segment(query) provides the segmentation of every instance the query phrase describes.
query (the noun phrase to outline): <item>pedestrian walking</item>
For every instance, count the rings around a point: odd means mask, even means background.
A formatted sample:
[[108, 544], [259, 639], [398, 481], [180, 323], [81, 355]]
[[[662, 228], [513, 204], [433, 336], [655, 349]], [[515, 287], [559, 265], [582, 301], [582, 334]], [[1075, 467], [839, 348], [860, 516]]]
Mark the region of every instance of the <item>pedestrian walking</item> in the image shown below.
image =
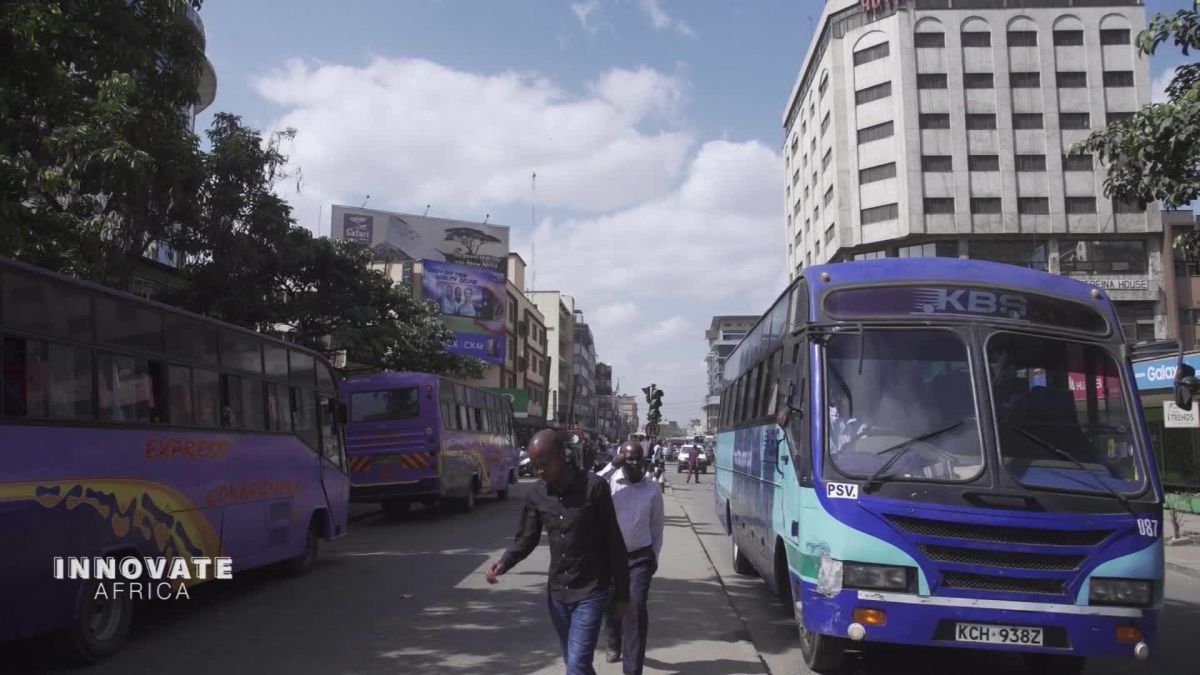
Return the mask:
[[566, 461], [566, 441], [558, 432], [543, 429], [533, 436], [526, 451], [540, 479], [527, 494], [514, 542], [498, 561], [489, 566], [484, 575], [490, 585], [531, 553], [538, 545], [543, 527], [548, 533], [551, 557], [548, 579], [547, 602], [551, 620], [558, 635], [567, 675], [594, 675], [593, 659], [605, 610], [610, 608], [615, 615], [624, 615], [629, 603], [628, 554], [618, 522], [608, 480], [573, 466]]
[[606, 624], [608, 641], [606, 659], [610, 663], [621, 661], [626, 675], [642, 675], [648, 630], [648, 595], [652, 577], [657, 572], [662, 546], [665, 520], [662, 491], [654, 481], [646, 479], [646, 463], [643, 449], [638, 443], [628, 442], [623, 445], [614, 460], [601, 474], [609, 479], [618, 522], [628, 552], [629, 608], [623, 615], [611, 614]]
[[697, 484], [700, 482], [699, 467], [699, 446], [692, 445], [688, 457], [689, 466], [688, 475], [685, 483], [691, 483], [693, 475]]

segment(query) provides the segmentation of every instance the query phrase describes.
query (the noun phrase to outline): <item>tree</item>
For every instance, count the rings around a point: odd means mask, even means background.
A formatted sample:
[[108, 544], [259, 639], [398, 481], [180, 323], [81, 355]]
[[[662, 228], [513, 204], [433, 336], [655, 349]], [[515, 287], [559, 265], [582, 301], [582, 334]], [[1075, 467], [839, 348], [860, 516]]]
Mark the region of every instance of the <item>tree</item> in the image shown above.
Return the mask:
[[500, 243], [501, 240], [485, 232], [474, 228], [459, 227], [446, 229], [445, 240], [457, 243], [464, 249], [465, 254], [473, 256], [478, 254], [479, 248], [486, 243]]
[[0, 4], [0, 159], [0, 252], [38, 265], [114, 285], [127, 286], [130, 272], [154, 240], [172, 241], [194, 215], [189, 197], [199, 180], [199, 148], [187, 113], [197, 101], [203, 57], [201, 36], [185, 13], [200, 6], [200, 0], [11, 0]]
[[[1167, 89], [1168, 101], [1147, 106], [1126, 121], [1110, 124], [1073, 148], [1074, 153], [1094, 153], [1108, 170], [1104, 185], [1106, 195], [1128, 201], [1160, 201], [1166, 208], [1177, 208], [1191, 203], [1200, 197], [1200, 63], [1194, 62], [1179, 67]], [[1143, 54], [1152, 56], [1165, 42], [1171, 42], [1186, 55], [1200, 48], [1200, 0], [1194, 0], [1191, 8], [1154, 16], [1148, 28], [1138, 35], [1136, 45]], [[1178, 238], [1174, 244], [1190, 259], [1200, 259], [1200, 233], [1188, 232]]]
[[293, 177], [280, 144], [295, 137], [295, 130], [287, 129], [264, 138], [257, 130], [244, 126], [238, 116], [217, 113], [207, 134], [211, 148], [204, 161], [205, 179], [197, 196], [198, 210], [197, 227], [188, 235], [188, 248], [201, 252], [186, 269], [190, 283], [173, 299], [186, 308], [263, 332], [271, 332], [318, 350], [346, 349], [349, 361], [379, 368], [479, 377], [483, 371], [478, 361], [446, 353], [445, 346], [454, 336], [444, 326], [434, 305], [417, 301], [410, 286], [394, 283], [381, 272], [371, 268], [372, 253], [364, 244], [318, 238], [292, 222], [290, 205], [276, 192], [281, 182]]

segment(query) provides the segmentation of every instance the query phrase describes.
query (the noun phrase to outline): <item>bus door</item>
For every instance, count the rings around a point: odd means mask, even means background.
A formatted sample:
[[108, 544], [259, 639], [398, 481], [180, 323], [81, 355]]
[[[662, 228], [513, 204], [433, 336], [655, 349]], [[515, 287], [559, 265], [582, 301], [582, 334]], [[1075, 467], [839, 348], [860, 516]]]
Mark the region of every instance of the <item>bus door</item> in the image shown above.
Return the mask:
[[346, 428], [347, 459], [353, 484], [359, 486], [410, 483], [436, 477], [438, 472], [436, 450], [438, 428], [437, 401], [430, 396], [422, 396], [416, 384], [375, 391], [351, 391], [348, 398], [349, 418]]
[[349, 493], [349, 478], [346, 471], [346, 458], [343, 447], [340, 411], [343, 409], [334, 398], [320, 394], [319, 404], [321, 448], [320, 477], [333, 525], [332, 536], [338, 536], [345, 533], [347, 528]]

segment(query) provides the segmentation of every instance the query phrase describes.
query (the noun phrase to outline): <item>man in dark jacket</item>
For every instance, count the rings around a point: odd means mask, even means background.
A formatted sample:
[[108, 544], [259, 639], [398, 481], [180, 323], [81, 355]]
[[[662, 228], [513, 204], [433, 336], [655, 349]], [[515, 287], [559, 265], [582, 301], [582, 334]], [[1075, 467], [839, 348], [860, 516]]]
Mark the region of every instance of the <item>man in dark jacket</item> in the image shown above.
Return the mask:
[[528, 455], [540, 480], [528, 493], [514, 542], [499, 561], [490, 565], [485, 574], [490, 584], [530, 554], [538, 545], [543, 526], [549, 537], [551, 559], [548, 577], [548, 606], [552, 622], [559, 637], [567, 675], [594, 675], [593, 658], [611, 589], [613, 614], [623, 617], [629, 604], [628, 556], [615, 511], [608, 482], [592, 473], [573, 466], [566, 461], [566, 442], [557, 431], [543, 430], [534, 435], [528, 446]]

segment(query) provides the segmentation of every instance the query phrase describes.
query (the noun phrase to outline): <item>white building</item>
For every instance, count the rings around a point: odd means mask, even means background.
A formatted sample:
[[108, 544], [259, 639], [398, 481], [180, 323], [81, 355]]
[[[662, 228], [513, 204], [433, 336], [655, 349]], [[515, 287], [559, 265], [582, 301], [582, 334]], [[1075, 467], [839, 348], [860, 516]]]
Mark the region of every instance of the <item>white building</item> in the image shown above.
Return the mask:
[[1102, 286], [1117, 303], [1127, 339], [1165, 338], [1167, 306], [1162, 279], [1162, 223], [1157, 205], [1117, 204], [1103, 196], [1104, 170], [1089, 157], [1066, 157], [1069, 148], [1106, 124], [1125, 117], [1150, 102], [1150, 71], [1131, 43], [1146, 22], [1141, 0], [934, 0], [884, 1], [868, 12], [858, 0], [828, 0], [785, 111], [786, 241], [789, 269], [793, 279], [807, 264], [878, 257], [957, 256], [994, 260], [1080, 277]]
[[723, 371], [726, 360], [738, 344], [753, 327], [760, 317], [740, 315], [738, 316], [714, 316], [705, 336], [708, 343], [708, 352], [706, 356], [707, 374], [707, 394], [704, 407], [707, 433], [716, 433], [720, 402], [720, 395], [723, 385]]
[[548, 393], [546, 419], [558, 425], [566, 425], [570, 417], [571, 394], [574, 386], [573, 372], [575, 331], [574, 316], [575, 303], [573, 297], [557, 291], [529, 291], [525, 294], [536, 306], [544, 318], [546, 338], [546, 354], [549, 358], [549, 373], [545, 383]]

